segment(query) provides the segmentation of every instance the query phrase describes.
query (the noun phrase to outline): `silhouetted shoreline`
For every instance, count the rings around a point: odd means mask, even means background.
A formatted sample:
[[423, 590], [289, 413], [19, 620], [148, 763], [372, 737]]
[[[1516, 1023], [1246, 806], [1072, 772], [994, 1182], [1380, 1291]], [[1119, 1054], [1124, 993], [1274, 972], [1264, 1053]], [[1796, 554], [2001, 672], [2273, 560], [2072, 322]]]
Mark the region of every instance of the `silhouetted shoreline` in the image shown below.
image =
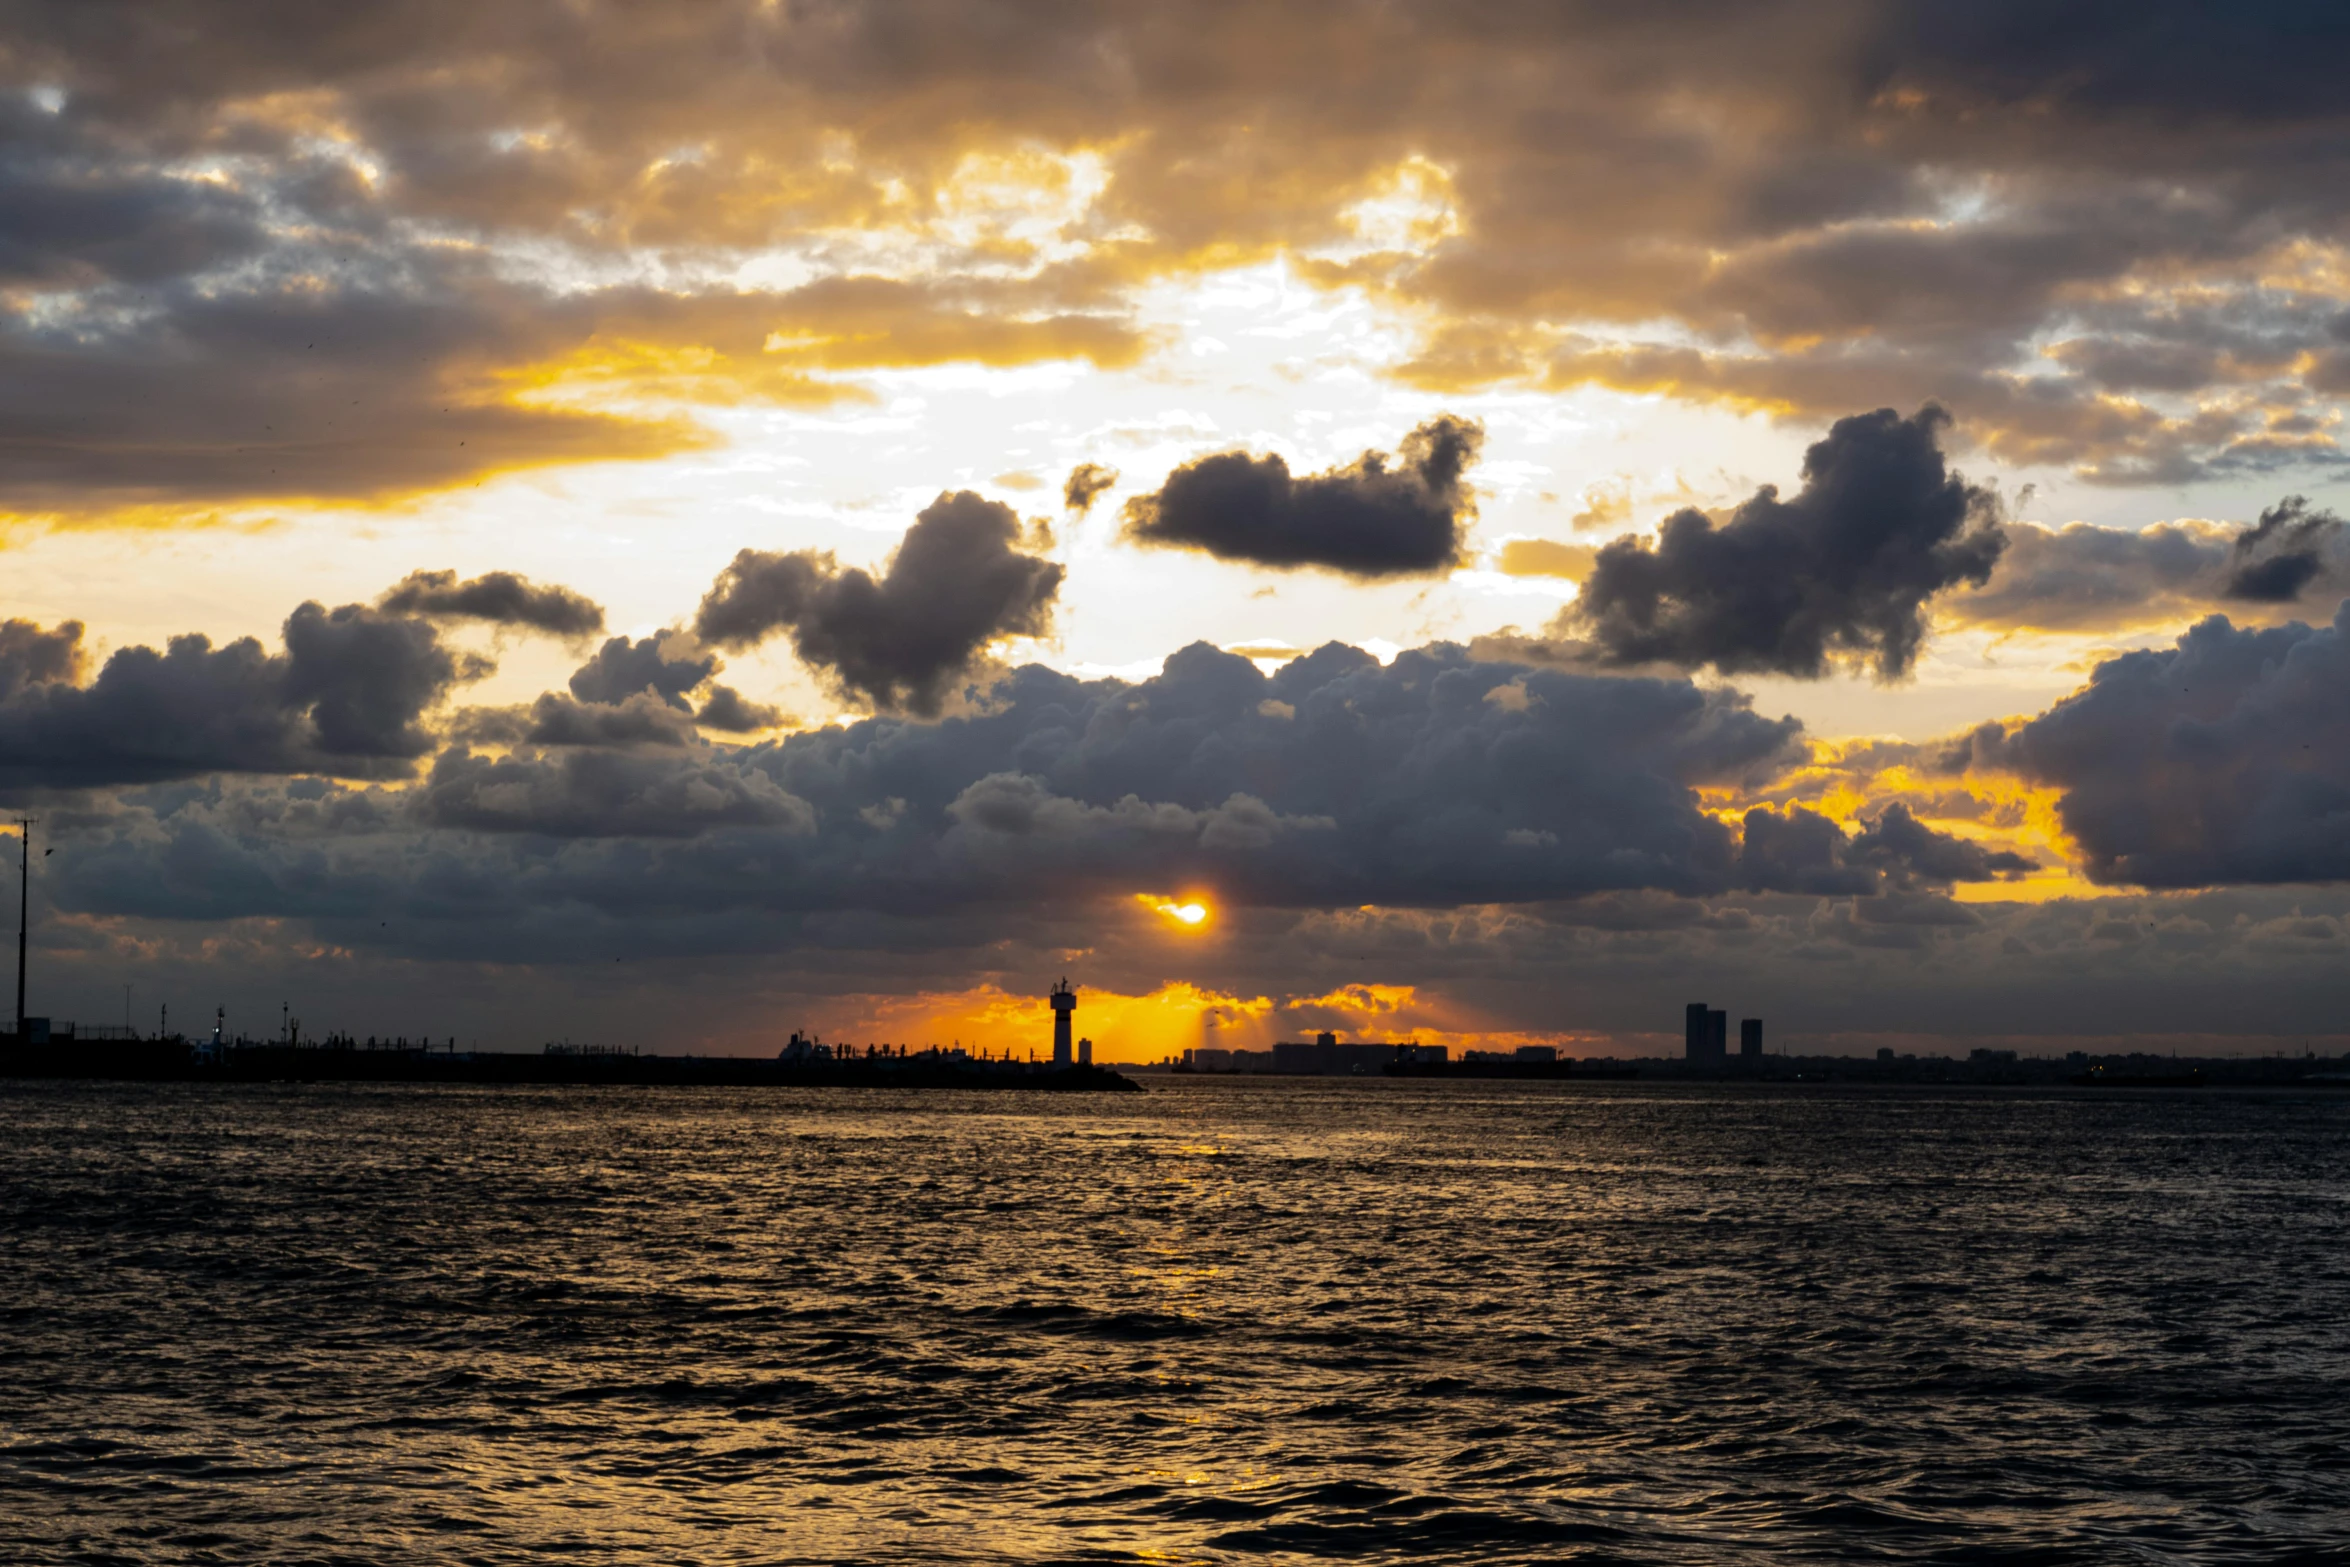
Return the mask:
[[745, 1057], [551, 1051], [542, 1053], [240, 1045], [208, 1053], [175, 1041], [130, 1041], [0, 1050], [0, 1077], [129, 1081], [224, 1082], [324, 1082], [933, 1088], [1062, 1092], [1137, 1092], [1139, 1085], [1109, 1068], [975, 1061], [942, 1053], [807, 1060]]

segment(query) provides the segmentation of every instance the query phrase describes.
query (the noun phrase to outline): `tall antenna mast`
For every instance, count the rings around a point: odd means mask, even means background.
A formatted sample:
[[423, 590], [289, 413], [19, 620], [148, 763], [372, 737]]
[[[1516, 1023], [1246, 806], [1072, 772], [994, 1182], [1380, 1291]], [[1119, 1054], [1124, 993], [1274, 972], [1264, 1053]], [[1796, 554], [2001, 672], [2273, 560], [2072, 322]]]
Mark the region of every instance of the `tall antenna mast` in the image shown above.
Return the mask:
[[21, 818], [17, 822], [20, 828], [20, 923], [16, 1003], [16, 1037], [20, 1048], [25, 1042], [27, 937], [29, 926], [29, 854], [30, 832], [37, 819]]

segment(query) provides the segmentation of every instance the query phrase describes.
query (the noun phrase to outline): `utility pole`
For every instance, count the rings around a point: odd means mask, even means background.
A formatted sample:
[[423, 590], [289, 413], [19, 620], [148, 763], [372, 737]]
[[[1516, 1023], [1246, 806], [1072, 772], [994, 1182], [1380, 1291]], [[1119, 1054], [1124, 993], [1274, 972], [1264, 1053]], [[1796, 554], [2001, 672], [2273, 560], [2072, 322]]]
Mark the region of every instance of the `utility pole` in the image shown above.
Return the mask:
[[20, 828], [20, 922], [16, 1006], [16, 1037], [20, 1047], [25, 1043], [26, 989], [26, 968], [28, 948], [29, 910], [29, 854], [30, 832], [37, 819], [23, 818], [17, 820]]

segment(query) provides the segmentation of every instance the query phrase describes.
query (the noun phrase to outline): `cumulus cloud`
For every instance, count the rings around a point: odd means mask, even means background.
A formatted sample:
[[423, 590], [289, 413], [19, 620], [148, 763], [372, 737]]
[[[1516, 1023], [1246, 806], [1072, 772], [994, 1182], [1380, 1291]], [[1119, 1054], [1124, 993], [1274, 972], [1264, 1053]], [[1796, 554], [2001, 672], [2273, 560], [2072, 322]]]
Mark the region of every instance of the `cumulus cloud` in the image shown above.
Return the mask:
[[440, 619], [472, 619], [500, 625], [526, 627], [562, 637], [584, 637], [604, 629], [604, 609], [576, 591], [556, 584], [538, 585], [512, 572], [494, 571], [461, 581], [453, 570], [416, 570], [377, 600], [386, 612]]
[[1778, 811], [1759, 806], [1745, 815], [1738, 865], [1739, 883], [1751, 891], [1773, 891], [1825, 896], [1874, 896], [1886, 891], [1905, 893], [2017, 876], [2036, 868], [2036, 861], [2012, 851], [1995, 849], [1927, 826], [1897, 800], [1851, 835], [1836, 821], [1798, 805]]
[[81, 622], [69, 620], [50, 630], [20, 618], [0, 622], [0, 699], [10, 695], [30, 684], [77, 683], [87, 660], [80, 642], [85, 628]]
[[435, 741], [421, 719], [459, 684], [491, 673], [488, 662], [445, 648], [431, 623], [355, 604], [328, 609], [306, 602], [284, 622], [281, 654], [248, 637], [216, 649], [200, 634], [173, 638], [164, 653], [139, 645], [114, 652], [88, 686], [72, 684], [73, 660], [60, 658], [59, 641], [78, 643], [79, 626], [70, 623], [47, 635], [44, 670], [57, 678], [25, 680], [0, 696], [0, 780], [22, 786], [63, 788], [194, 776], [212, 772], [309, 773], [356, 777], [403, 777]]
[[689, 646], [673, 632], [632, 641], [623, 635], [610, 638], [569, 678], [568, 689], [580, 702], [616, 704], [646, 691], [681, 711], [692, 708], [686, 695], [712, 679], [719, 669], [719, 659]]
[[418, 788], [412, 806], [414, 820], [423, 826], [563, 838], [682, 838], [726, 828], [761, 828], [790, 837], [809, 833], [815, 822], [805, 803], [786, 794], [764, 773], [732, 767], [711, 758], [624, 754], [605, 750], [574, 750], [552, 757], [483, 758], [461, 748], [444, 753]]
[[1065, 481], [1063, 492], [1065, 508], [1080, 515], [1087, 513], [1096, 499], [1118, 482], [1120, 475], [1116, 469], [1087, 461], [1074, 467]]
[[1474, 498], [1463, 478], [1484, 440], [1482, 425], [1445, 414], [1420, 426], [1405, 439], [1396, 458], [1374, 451], [1330, 472], [1294, 479], [1284, 458], [1227, 451], [1176, 468], [1158, 491], [1126, 502], [1124, 536], [1135, 543], [1202, 549], [1217, 558], [1279, 568], [1318, 567], [1365, 579], [1442, 573], [1460, 562], [1466, 525], [1475, 514]]
[[1888, 409], [1841, 419], [1805, 454], [1802, 490], [1784, 502], [1773, 485], [1759, 489], [1720, 528], [1695, 508], [1667, 518], [1655, 547], [1633, 537], [1605, 545], [1567, 618], [1617, 662], [1712, 666], [1726, 673], [1772, 672], [1816, 679], [1841, 657], [1864, 662], [1888, 680], [1908, 672], [1926, 632], [1925, 605], [1935, 595], [1961, 583], [1986, 581], [2005, 543], [1995, 497], [1949, 471], [1938, 443], [1948, 416], [1931, 404], [1907, 419]]
[[920, 513], [879, 577], [858, 568], [840, 568], [830, 553], [740, 551], [702, 601], [693, 628], [706, 643], [729, 648], [748, 647], [779, 631], [788, 631], [800, 660], [828, 676], [845, 694], [881, 709], [935, 715], [955, 681], [968, 673], [991, 645], [1008, 637], [1044, 635], [1065, 571], [1059, 564], [1021, 552], [1021, 521], [1009, 507], [961, 490], [941, 496]]
[[793, 721], [780, 707], [752, 701], [730, 686], [715, 685], [695, 716], [696, 725], [728, 733], [747, 734], [781, 727]]
[[[1281, 906], [1428, 905], [1573, 896], [1627, 886], [1698, 892], [1733, 885], [1736, 835], [1699, 810], [1695, 788], [1770, 778], [1798, 757], [1798, 724], [1759, 717], [1740, 696], [1679, 681], [1583, 676], [1480, 663], [1447, 646], [1403, 654], [1390, 666], [1335, 643], [1266, 677], [1248, 660], [1199, 644], [1175, 654], [1153, 680], [1084, 682], [1028, 665], [997, 683], [981, 711], [927, 723], [884, 717], [718, 752], [640, 757], [645, 776], [758, 776], [803, 805], [817, 829], [755, 855], [761, 888], [736, 883], [724, 896], [795, 908], [947, 909], [975, 902], [1016, 906], [1204, 881], [1231, 902]], [[558, 813], [549, 835], [580, 836], [592, 822], [633, 820], [573, 808], [568, 756], [551, 751], [458, 767], [463, 799], [502, 788], [461, 820], [479, 830], [531, 833], [533, 800]]]
[[456, 741], [537, 747], [588, 747], [612, 749], [693, 748], [700, 744], [690, 713], [649, 691], [639, 691], [613, 702], [583, 701], [557, 693], [544, 693], [527, 706], [471, 709], [458, 714], [449, 726], [449, 735]]
[[2173, 648], [2126, 653], [2098, 664], [2087, 687], [2035, 718], [2014, 726], [1988, 725], [1968, 737], [1952, 758], [1957, 764], [2006, 770], [2060, 790], [2058, 813], [2094, 880], [2154, 887], [2333, 881], [2350, 877], [2350, 599], [2328, 625], [2240, 628], [2215, 615], [2182, 634]]

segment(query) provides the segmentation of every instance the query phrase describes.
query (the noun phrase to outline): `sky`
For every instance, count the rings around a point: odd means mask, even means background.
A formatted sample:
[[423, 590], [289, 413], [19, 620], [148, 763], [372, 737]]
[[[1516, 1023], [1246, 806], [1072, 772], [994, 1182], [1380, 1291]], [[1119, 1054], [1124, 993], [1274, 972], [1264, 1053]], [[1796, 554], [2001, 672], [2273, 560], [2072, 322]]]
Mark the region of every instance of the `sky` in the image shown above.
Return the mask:
[[763, 1054], [788, 1037], [1041, 1048], [1052, 980], [1079, 986], [1078, 1028], [1108, 1061], [1311, 1034], [1626, 1055], [1674, 1050], [1686, 1001], [1765, 1018], [1774, 1050], [2341, 1050], [2350, 904], [2350, 558], [2341, 413], [2350, 389], [2350, 16], [2321, 5], [1015, 3], [0, 2], [0, 808], [35, 820], [29, 1012], [85, 1022], [417, 1036], [526, 1050], [552, 1040]]

